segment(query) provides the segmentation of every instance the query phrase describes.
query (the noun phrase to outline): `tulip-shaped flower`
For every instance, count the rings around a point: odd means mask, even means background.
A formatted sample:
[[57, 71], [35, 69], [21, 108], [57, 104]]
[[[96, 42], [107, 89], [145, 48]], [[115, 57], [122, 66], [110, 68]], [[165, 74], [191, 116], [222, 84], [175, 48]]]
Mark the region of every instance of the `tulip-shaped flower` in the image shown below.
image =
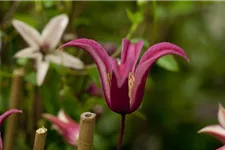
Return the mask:
[[[6, 118], [10, 115], [14, 113], [20, 113], [23, 111], [15, 109], [11, 109], [7, 111], [0, 116], [0, 126]], [[0, 133], [0, 150], [2, 150], [3, 146], [1, 136], [1, 131]]]
[[[129, 40], [123, 38], [122, 45], [122, 50], [121, 59], [119, 63], [113, 58], [109, 56], [104, 48], [97, 42], [93, 40], [87, 39], [77, 39], [64, 44], [59, 48], [71, 47], [75, 47], [83, 49], [87, 51], [93, 57], [95, 61], [100, 74], [101, 79], [101, 83], [103, 88], [105, 99], [108, 105], [111, 110], [118, 113], [122, 115], [121, 124], [121, 135], [123, 134], [124, 126], [125, 115], [133, 112], [138, 109], [141, 103], [143, 98], [145, 85], [149, 70], [154, 62], [161, 57], [165, 55], [172, 54], [179, 55], [183, 57], [188, 60], [188, 59], [184, 51], [179, 47], [173, 44], [167, 42], [163, 42], [152, 46], [144, 53], [137, 66], [138, 59], [144, 43], [140, 41], [133, 45]], [[122, 135], [119, 141], [121, 144], [122, 139]]]
[[121, 59], [120, 63], [108, 55], [106, 51], [100, 44], [95, 41], [87, 39], [78, 39], [67, 43], [61, 46], [60, 48], [71, 46], [81, 48], [87, 51], [91, 54], [95, 61], [97, 65], [100, 75], [106, 101], [110, 109], [120, 114], [126, 114], [134, 112], [141, 104], [148, 72], [155, 61], [164, 55], [173, 54], [179, 55], [187, 59], [188, 59], [183, 50], [177, 46], [173, 44], [165, 42], [154, 45], [147, 50], [143, 55], [138, 65], [136, 66], [141, 50], [143, 46], [142, 40], [135, 44], [133, 44], [128, 40], [124, 38], [122, 45], [122, 52]]
[[[225, 110], [221, 104], [219, 104], [218, 118], [219, 124], [215, 125], [213, 125], [207, 126], [199, 131], [197, 132], [200, 133], [204, 133], [209, 134], [216, 137], [218, 139], [223, 143], [225, 144], [225, 114]], [[216, 150], [225, 150], [225, 145], [224, 146]]]
[[17, 20], [13, 20], [13, 25], [23, 38], [28, 43], [29, 47], [21, 50], [15, 54], [16, 59], [17, 58], [32, 58], [36, 60], [37, 74], [37, 84], [40, 86], [43, 82], [48, 70], [50, 62], [65, 66], [66, 67], [70, 67], [74, 69], [82, 69], [84, 66], [80, 59], [77, 58], [67, 53], [63, 52], [56, 51], [55, 48], [59, 42], [64, 31], [68, 23], [68, 18], [67, 16], [63, 14], [55, 17], [51, 19], [47, 25], [46, 25], [41, 34], [35, 29], [27, 24], [21, 21]]
[[79, 134], [79, 124], [77, 123], [71, 118], [67, 115], [65, 114], [63, 110], [60, 110], [57, 117], [54, 116], [49, 114], [43, 114], [43, 117], [52, 123], [54, 128], [65, 138], [67, 142], [73, 146], [77, 146], [77, 141]]

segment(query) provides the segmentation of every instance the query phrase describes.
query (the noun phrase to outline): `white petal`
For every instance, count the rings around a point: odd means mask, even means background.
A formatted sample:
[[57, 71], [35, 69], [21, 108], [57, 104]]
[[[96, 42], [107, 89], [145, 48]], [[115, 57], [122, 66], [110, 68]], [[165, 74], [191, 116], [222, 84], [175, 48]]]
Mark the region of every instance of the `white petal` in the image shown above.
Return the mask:
[[19, 58], [33, 58], [37, 57], [37, 56], [39, 53], [38, 49], [34, 47], [30, 47], [23, 49], [17, 52], [14, 56], [14, 57]]
[[21, 21], [17, 20], [13, 20], [12, 23], [13, 25], [20, 34], [29, 45], [35, 47], [40, 47], [41, 43], [41, 36], [39, 32], [35, 29], [27, 24]]
[[69, 121], [63, 110], [60, 110], [58, 113], [58, 119], [63, 122], [65, 123], [69, 123]]
[[209, 134], [214, 136], [222, 142], [225, 143], [225, 129], [219, 125], [212, 125], [208, 126], [204, 128], [197, 132], [200, 133], [204, 133]]
[[66, 67], [68, 67], [76, 69], [83, 69], [84, 67], [84, 66], [83, 62], [79, 59], [65, 52], [61, 51], [54, 51], [54, 52], [49, 54], [46, 56], [46, 60], [50, 61], [51, 62], [62, 65]]
[[37, 62], [37, 82], [38, 86], [42, 85], [43, 82], [47, 73], [48, 68], [49, 66], [49, 62], [45, 61], [42, 60], [43, 57], [41, 56], [42, 57], [38, 57]]
[[42, 41], [44, 45], [48, 46], [48, 48], [52, 49], [56, 47], [59, 42], [64, 31], [68, 23], [68, 16], [64, 14], [57, 16], [51, 19], [48, 24], [47, 24], [43, 30], [42, 35], [42, 40], [44, 41]]
[[218, 116], [218, 120], [220, 124], [224, 129], [225, 127], [225, 111], [224, 107], [220, 104], [219, 105], [219, 109]]

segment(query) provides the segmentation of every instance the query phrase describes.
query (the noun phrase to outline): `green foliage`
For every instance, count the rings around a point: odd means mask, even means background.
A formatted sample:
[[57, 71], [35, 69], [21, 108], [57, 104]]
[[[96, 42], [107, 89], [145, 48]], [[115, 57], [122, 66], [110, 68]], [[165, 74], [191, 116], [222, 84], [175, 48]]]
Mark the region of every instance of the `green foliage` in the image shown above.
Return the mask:
[[26, 82], [30, 83], [34, 85], [37, 85], [36, 76], [36, 72], [33, 71], [29, 73], [24, 77], [25, 81], [28, 81]]
[[178, 63], [177, 62], [174, 58], [173, 56], [165, 56], [161, 58], [156, 62], [158, 66], [159, 65], [161, 67], [170, 71], [178, 71], [179, 69]]

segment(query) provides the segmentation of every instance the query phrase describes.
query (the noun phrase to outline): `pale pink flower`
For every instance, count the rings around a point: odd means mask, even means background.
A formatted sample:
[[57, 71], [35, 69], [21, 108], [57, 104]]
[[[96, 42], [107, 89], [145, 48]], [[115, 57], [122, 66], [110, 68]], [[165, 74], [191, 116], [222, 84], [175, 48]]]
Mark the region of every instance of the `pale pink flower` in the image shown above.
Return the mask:
[[[200, 133], [204, 133], [209, 134], [215, 137], [221, 141], [221, 142], [225, 144], [225, 110], [223, 106], [220, 103], [219, 105], [218, 118], [219, 123], [220, 124], [212, 125], [207, 126], [199, 131], [197, 132]], [[224, 146], [216, 150], [225, 150], [225, 145]]]
[[79, 134], [79, 124], [77, 123], [71, 118], [67, 115], [65, 113], [63, 110], [60, 110], [57, 117], [54, 116], [50, 114], [43, 114], [43, 117], [52, 123], [54, 128], [65, 138], [67, 142], [73, 146], [77, 146], [77, 142]]
[[48, 23], [44, 28], [41, 34], [35, 29], [27, 24], [21, 21], [17, 20], [13, 20], [12, 24], [28, 44], [30, 46], [26, 48], [21, 50], [15, 54], [16, 59], [17, 58], [31, 58], [36, 60], [37, 74], [37, 84], [40, 86], [43, 82], [48, 70], [50, 62], [58, 64], [75, 69], [80, 69], [84, 68], [83, 62], [79, 59], [65, 52], [60, 51], [56, 51], [55, 48], [59, 42], [64, 31], [68, 23], [68, 19], [67, 15], [63, 14], [62, 14], [51, 19]]

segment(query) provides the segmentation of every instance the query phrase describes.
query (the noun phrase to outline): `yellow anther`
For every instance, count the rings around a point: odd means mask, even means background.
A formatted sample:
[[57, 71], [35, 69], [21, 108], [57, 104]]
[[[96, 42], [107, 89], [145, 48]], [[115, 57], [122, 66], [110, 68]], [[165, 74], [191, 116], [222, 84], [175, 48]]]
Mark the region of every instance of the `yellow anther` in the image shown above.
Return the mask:
[[113, 72], [108, 72], [107, 75], [109, 84], [111, 85], [112, 73]]
[[128, 95], [131, 101], [132, 95], [132, 91], [135, 79], [134, 74], [133, 76], [133, 72], [130, 72], [128, 76], [128, 86], [129, 90], [128, 88], [129, 92], [128, 90]]

